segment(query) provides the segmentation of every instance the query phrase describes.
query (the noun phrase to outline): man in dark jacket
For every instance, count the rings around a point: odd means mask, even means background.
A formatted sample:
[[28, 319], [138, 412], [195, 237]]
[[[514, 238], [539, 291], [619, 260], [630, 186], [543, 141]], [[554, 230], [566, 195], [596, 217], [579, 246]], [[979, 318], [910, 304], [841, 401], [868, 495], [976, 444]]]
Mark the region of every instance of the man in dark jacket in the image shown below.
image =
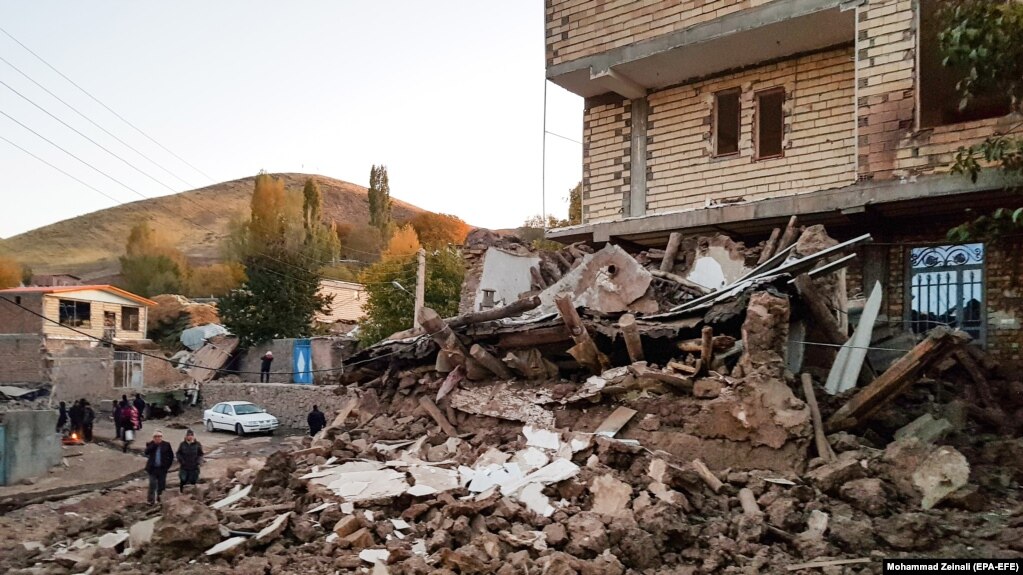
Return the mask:
[[58, 421], [56, 427], [56, 432], [61, 434], [68, 421], [68, 413], [65, 402], [61, 401], [59, 404], [59, 408]]
[[135, 408], [138, 412], [140, 417], [140, 421], [144, 420], [145, 416], [145, 409], [147, 405], [146, 401], [142, 397], [141, 395], [137, 393], [132, 403]]
[[180, 487], [179, 489], [182, 493], [186, 484], [196, 485], [199, 478], [200, 465], [202, 464], [204, 453], [202, 446], [196, 439], [192, 429], [187, 429], [184, 441], [180, 444], [177, 453], [177, 459], [180, 465], [179, 472]]
[[326, 426], [326, 419], [324, 413], [318, 410], [318, 406], [314, 405], [311, 412], [307, 415], [307, 421], [310, 431], [310, 436], [314, 436]]
[[68, 411], [69, 420], [71, 429], [73, 435], [80, 439], [82, 434], [82, 421], [84, 414], [84, 409], [82, 404], [85, 400], [81, 399], [76, 401]]
[[83, 408], [82, 422], [83, 440], [87, 442], [91, 442], [93, 438], [93, 430], [96, 416], [95, 412], [88, 401], [83, 401]]
[[160, 501], [160, 497], [166, 486], [166, 476], [174, 460], [173, 450], [169, 443], [163, 442], [163, 432], [158, 430], [154, 432], [152, 441], [146, 444], [144, 453], [147, 459], [145, 469], [148, 475], [148, 501], [150, 505], [154, 505]]

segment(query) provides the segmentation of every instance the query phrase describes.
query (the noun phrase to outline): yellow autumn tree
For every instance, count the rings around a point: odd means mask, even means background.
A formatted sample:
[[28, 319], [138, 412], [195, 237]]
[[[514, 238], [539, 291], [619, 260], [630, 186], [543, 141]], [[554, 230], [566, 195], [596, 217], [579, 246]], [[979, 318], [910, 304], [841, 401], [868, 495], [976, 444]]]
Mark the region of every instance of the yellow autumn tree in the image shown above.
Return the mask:
[[391, 238], [382, 254], [382, 259], [402, 259], [417, 253], [421, 246], [418, 236], [414, 228], [410, 225], [404, 225], [396, 230]]
[[23, 268], [18, 262], [11, 258], [0, 256], [0, 289], [4, 289], [19, 286], [21, 282], [23, 274]]

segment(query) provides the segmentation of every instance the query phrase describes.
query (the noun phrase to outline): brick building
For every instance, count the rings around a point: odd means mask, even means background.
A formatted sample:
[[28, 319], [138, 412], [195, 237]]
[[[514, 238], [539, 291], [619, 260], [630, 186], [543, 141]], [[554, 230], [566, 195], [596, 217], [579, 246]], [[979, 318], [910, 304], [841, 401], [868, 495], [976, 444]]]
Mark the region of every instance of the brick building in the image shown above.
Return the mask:
[[546, 0], [547, 79], [585, 98], [583, 168], [583, 224], [549, 231], [549, 237], [561, 241], [612, 242], [635, 248], [662, 247], [673, 230], [689, 235], [723, 233], [754, 246], [795, 213], [803, 225], [822, 224], [839, 240], [870, 233], [874, 240], [848, 270], [851, 293], [880, 281], [885, 291], [884, 311], [889, 319], [919, 332], [935, 322], [958, 324], [1000, 359], [1021, 359], [1023, 300], [1018, 281], [1023, 268], [1019, 239], [955, 246], [945, 240], [946, 231], [976, 212], [1019, 205], [1018, 193], [1000, 172], [985, 170], [977, 182], [948, 172], [956, 150], [1017, 124], [1021, 119], [998, 94], [979, 98], [960, 111], [953, 72], [942, 67], [937, 44], [936, 0]]
[[141, 354], [120, 346], [138, 344], [146, 341], [147, 307], [156, 303], [112, 286], [102, 285], [81, 285], [77, 286], [11, 288], [0, 292], [0, 325], [0, 383], [50, 384], [55, 398], [63, 400], [83, 397], [92, 400], [112, 397], [116, 388], [132, 388], [142, 391], [144, 367]]

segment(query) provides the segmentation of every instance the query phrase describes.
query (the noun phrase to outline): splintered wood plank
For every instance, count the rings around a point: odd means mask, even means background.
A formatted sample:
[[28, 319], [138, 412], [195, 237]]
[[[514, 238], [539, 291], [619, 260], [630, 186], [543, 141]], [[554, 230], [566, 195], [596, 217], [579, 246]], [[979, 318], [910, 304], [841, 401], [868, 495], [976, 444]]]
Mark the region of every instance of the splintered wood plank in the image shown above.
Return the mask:
[[601, 424], [594, 433], [597, 435], [602, 435], [606, 437], [613, 437], [636, 415], [637, 411], [624, 406], [620, 406], [607, 418]]

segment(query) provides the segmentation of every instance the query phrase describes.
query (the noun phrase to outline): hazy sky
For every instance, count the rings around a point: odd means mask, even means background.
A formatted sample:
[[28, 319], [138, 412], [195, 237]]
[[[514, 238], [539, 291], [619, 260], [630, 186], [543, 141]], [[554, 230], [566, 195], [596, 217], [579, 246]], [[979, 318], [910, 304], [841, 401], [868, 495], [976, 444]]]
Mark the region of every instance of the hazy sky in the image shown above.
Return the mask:
[[[544, 52], [543, 0], [422, 0], [366, 2], [351, 0], [178, 0], [167, 2], [116, 0], [0, 0], [0, 26], [134, 125], [212, 178], [200, 174], [147, 140], [0, 32], [0, 56], [167, 170], [171, 175], [108, 136], [0, 60], [0, 80], [156, 179], [151, 180], [89, 142], [0, 84], [0, 110], [148, 198], [251, 175], [260, 171], [318, 173], [366, 186], [372, 163], [387, 164], [393, 196], [431, 210], [458, 215], [470, 223], [490, 227], [513, 227], [541, 209]], [[0, 140], [3, 208], [0, 212], [0, 238], [116, 203]], [[0, 135], [124, 203], [141, 197], [75, 160], [0, 113]], [[565, 217], [567, 191], [581, 178], [581, 145], [548, 135], [546, 181], [548, 212]], [[547, 128], [575, 140], [581, 139], [582, 99], [548, 84]]]

